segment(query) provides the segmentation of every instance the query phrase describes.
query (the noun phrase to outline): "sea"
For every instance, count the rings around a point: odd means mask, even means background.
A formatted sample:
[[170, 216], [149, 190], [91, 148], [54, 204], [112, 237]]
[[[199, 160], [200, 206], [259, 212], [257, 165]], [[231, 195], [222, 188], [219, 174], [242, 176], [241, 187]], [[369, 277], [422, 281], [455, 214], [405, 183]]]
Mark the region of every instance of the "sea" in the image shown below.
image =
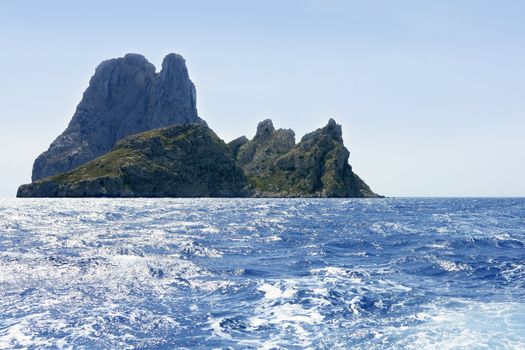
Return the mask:
[[525, 198], [386, 198], [376, 199], [0, 199], [0, 349], [420, 349], [525, 349]]

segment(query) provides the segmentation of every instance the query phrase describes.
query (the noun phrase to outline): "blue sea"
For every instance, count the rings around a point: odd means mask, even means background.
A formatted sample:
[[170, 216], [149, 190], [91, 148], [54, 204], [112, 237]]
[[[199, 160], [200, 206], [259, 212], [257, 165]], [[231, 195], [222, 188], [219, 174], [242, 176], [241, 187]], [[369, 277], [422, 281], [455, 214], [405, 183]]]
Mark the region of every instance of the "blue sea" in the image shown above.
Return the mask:
[[173, 349], [439, 349], [525, 349], [525, 199], [386, 199], [0, 199], [0, 348]]

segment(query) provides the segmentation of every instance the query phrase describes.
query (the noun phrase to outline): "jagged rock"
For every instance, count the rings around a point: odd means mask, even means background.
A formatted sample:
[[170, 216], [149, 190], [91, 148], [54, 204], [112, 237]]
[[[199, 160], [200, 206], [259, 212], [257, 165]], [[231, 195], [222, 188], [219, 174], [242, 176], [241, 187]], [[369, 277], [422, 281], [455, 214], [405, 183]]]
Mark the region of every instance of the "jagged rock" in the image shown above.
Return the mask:
[[236, 154], [238, 162], [248, 176], [255, 176], [272, 166], [273, 161], [280, 156], [286, 154], [295, 144], [295, 133], [289, 129], [281, 129], [275, 130], [272, 122], [269, 118], [258, 124], [256, 134], [254, 138], [240, 146]]
[[241, 168], [236, 165], [235, 161], [230, 155], [228, 147], [213, 131], [204, 125], [186, 124], [146, 132], [123, 139], [108, 153], [71, 171], [43, 179], [20, 187], [17, 196], [22, 197], [215, 197], [250, 196], [252, 192], [248, 181]]
[[240, 148], [249, 141], [245, 136], [242, 136], [236, 139], [235, 139], [228, 143], [228, 146], [230, 150], [230, 152], [233, 158], [236, 159]]
[[260, 196], [297, 197], [311, 196], [326, 197], [377, 197], [367, 185], [353, 172], [351, 167], [348, 163], [349, 151], [344, 147], [341, 127], [331, 118], [326, 126], [304, 136], [299, 143], [295, 145], [293, 131], [280, 129], [276, 131], [269, 119], [260, 123], [255, 138], [241, 146], [236, 154], [238, 162], [245, 172], [252, 180]]
[[255, 137], [251, 141], [242, 136], [226, 145], [207, 126], [200, 124], [186, 124], [148, 131], [124, 138], [108, 153], [71, 171], [48, 177], [20, 187], [17, 196], [22, 197], [213, 197], [249, 196], [270, 197], [378, 197], [354, 172], [348, 162], [349, 152], [343, 145], [341, 126], [331, 119], [326, 126], [304, 136], [296, 145], [293, 130], [275, 129], [270, 119], [259, 123]]
[[184, 59], [175, 53], [165, 56], [160, 73], [140, 54], [128, 54], [123, 57], [104, 61], [98, 66], [68, 127], [34, 163], [32, 178], [34, 183], [19, 186], [18, 197], [146, 197], [233, 196], [302, 197], [377, 197], [354, 172], [348, 163], [349, 153], [343, 144], [341, 127], [331, 118], [326, 126], [304, 136], [299, 143], [295, 145], [295, 133], [289, 129], [275, 129], [270, 118], [258, 123], [256, 135], [250, 140], [243, 136], [225, 145], [197, 114], [195, 87], [189, 78]]
[[128, 54], [123, 57], [104, 61], [98, 66], [68, 127], [51, 145], [48, 150], [40, 155], [34, 162], [32, 177], [33, 181], [71, 170], [108, 152], [118, 141], [126, 136], [153, 129], [183, 123], [206, 123], [197, 115], [195, 87], [189, 78], [184, 59], [180, 55], [169, 54], [164, 59], [160, 73], [155, 73], [155, 67], [139, 54]]

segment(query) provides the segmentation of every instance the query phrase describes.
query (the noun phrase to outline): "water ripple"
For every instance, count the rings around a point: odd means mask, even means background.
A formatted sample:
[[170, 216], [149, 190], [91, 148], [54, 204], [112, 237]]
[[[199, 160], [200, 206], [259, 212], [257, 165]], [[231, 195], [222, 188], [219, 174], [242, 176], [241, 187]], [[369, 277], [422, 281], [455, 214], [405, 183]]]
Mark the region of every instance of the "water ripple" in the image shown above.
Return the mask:
[[452, 349], [525, 349], [525, 199], [379, 199], [375, 200], [263, 199], [14, 199], [0, 201], [0, 348], [92, 348], [99, 349], [244, 348]]

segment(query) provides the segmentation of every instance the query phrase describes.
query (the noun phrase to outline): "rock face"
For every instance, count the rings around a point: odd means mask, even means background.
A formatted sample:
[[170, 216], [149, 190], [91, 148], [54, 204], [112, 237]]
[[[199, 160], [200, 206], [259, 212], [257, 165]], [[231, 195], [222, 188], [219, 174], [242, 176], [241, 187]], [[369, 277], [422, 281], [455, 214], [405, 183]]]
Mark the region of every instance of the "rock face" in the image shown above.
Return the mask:
[[344, 147], [341, 127], [331, 118], [326, 126], [304, 136], [299, 143], [295, 144], [294, 131], [281, 129], [275, 130], [271, 120], [265, 120], [258, 125], [256, 135], [252, 140], [240, 142], [238, 138], [230, 143], [230, 149], [247, 176], [251, 179], [256, 189], [256, 196], [281, 197], [378, 197], [353, 171], [348, 163], [349, 151]]
[[275, 160], [289, 151], [295, 146], [295, 133], [289, 129], [281, 129], [275, 130], [272, 122], [269, 118], [258, 124], [256, 134], [254, 138], [240, 146], [236, 154], [238, 162], [249, 177], [256, 177], [260, 174], [266, 172], [272, 167]]
[[191, 123], [206, 124], [198, 115], [196, 107], [196, 93], [194, 85], [189, 78], [184, 59], [177, 54], [169, 54], [164, 59], [160, 73], [155, 73], [155, 67], [139, 54], [128, 54], [123, 57], [104, 61], [98, 66], [68, 127], [51, 145], [47, 151], [43, 153], [35, 160], [32, 175], [32, 181], [69, 171], [108, 152], [120, 139], [140, 132], [182, 123]]
[[247, 179], [242, 170], [231, 156], [228, 146], [207, 126], [196, 124], [185, 124], [146, 132], [123, 139], [108, 153], [69, 172], [45, 178], [19, 188], [17, 197], [233, 197], [251, 196], [253, 192]]

